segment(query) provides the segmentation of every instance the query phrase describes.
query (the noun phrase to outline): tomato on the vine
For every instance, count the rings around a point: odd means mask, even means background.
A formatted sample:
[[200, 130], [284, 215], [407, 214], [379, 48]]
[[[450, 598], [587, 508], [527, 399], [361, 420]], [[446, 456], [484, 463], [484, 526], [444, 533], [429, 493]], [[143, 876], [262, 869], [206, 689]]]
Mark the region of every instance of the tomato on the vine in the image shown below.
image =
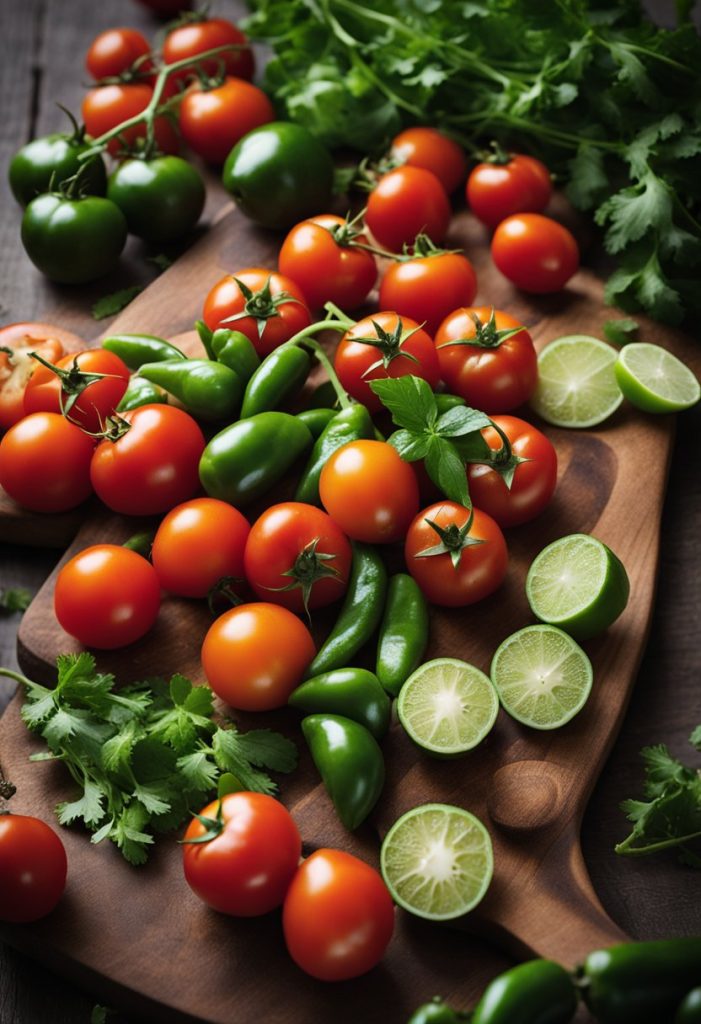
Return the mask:
[[404, 165], [382, 176], [369, 195], [365, 218], [366, 224], [379, 244], [393, 252], [400, 253], [404, 245], [411, 245], [418, 234], [423, 233], [429, 236], [433, 242], [440, 243], [446, 234], [451, 216], [451, 207], [444, 187], [435, 175], [421, 167]]
[[[135, 29], [124, 27], [116, 27], [105, 30], [94, 39], [88, 50], [85, 63], [89, 74], [97, 81], [110, 77], [117, 77], [132, 67], [136, 61], [150, 53], [150, 45], [142, 33]], [[141, 60], [138, 66], [140, 71], [147, 71], [152, 66], [150, 61]]]
[[39, 412], [22, 418], [9, 429], [0, 442], [0, 484], [13, 500], [25, 508], [38, 512], [53, 513], [66, 511], [79, 505], [91, 494], [90, 467], [94, 449], [94, 440], [60, 414], [51, 412]]
[[185, 879], [192, 890], [209, 906], [218, 911], [235, 916], [247, 917], [265, 914], [281, 905], [297, 868], [301, 852], [301, 839], [296, 824], [287, 810], [277, 799], [260, 793], [242, 791], [225, 795], [221, 801], [213, 801], [194, 817], [187, 828], [182, 846]]
[[80, 350], [84, 344], [77, 335], [53, 325], [37, 322], [20, 322], [0, 328], [0, 430], [6, 430], [24, 416], [24, 394], [29, 379], [40, 364], [30, 355], [35, 352], [48, 362], [56, 363], [66, 350]]
[[369, 252], [352, 244], [368, 244], [367, 238], [346, 219], [330, 214], [323, 214], [301, 222], [293, 227], [283, 242], [278, 259], [279, 272], [295, 281], [302, 290], [311, 308], [320, 308], [330, 300], [346, 310], [356, 308], [366, 297], [376, 282], [377, 270], [374, 256]]
[[67, 874], [67, 856], [62, 840], [50, 826], [36, 817], [7, 813], [0, 816], [0, 920], [13, 923], [29, 923], [43, 918], [53, 910], [64, 892]]
[[537, 294], [557, 291], [563, 288], [579, 267], [579, 251], [577, 243], [571, 232], [559, 222], [536, 213], [525, 213], [511, 216], [501, 222], [492, 237], [491, 252], [495, 264], [502, 274], [520, 289]]
[[410, 525], [405, 541], [405, 556], [408, 569], [429, 601], [440, 606], [459, 607], [474, 603], [493, 593], [501, 585], [506, 573], [508, 557], [505, 540], [497, 523], [487, 514], [476, 508], [471, 510], [452, 501], [444, 500], [421, 511]]
[[221, 84], [208, 88], [196, 81], [187, 91], [180, 104], [179, 121], [183, 137], [192, 150], [211, 163], [222, 164], [235, 144], [246, 134], [256, 128], [274, 120], [275, 114], [274, 109], [267, 95], [258, 87], [243, 79], [228, 76]]
[[486, 307], [458, 308], [444, 320], [434, 337], [442, 378], [450, 391], [461, 396], [469, 405], [493, 413], [507, 412], [527, 401], [535, 389], [538, 374], [536, 353], [530, 334], [515, 318], [501, 311]]
[[[73, 422], [90, 432], [98, 432], [102, 430], [108, 417], [112, 415], [125, 392], [130, 378], [130, 370], [118, 355], [101, 348], [66, 354], [54, 365], [63, 373], [59, 374], [39, 363], [27, 383], [24, 400], [24, 410], [26, 415], [42, 411], [64, 413]], [[93, 380], [83, 375], [99, 375]], [[76, 392], [78, 397], [71, 401]]]
[[479, 164], [470, 172], [466, 187], [466, 196], [469, 207], [479, 220], [491, 227], [495, 227], [504, 219], [512, 214], [524, 212], [540, 212], [548, 205], [552, 192], [550, 172], [540, 160], [523, 154], [500, 154], [493, 159]]
[[[245, 34], [227, 19], [202, 17], [198, 20], [190, 21], [171, 30], [164, 40], [162, 53], [164, 62], [168, 64], [192, 57], [194, 62], [174, 73], [169, 77], [182, 81], [201, 67], [204, 75], [215, 76], [223, 63], [227, 75], [249, 80], [253, 77], [254, 67], [254, 57]], [[197, 64], [196, 59], [200, 53], [223, 46], [233, 46], [231, 50], [222, 52]]]
[[425, 326], [426, 330], [433, 336], [446, 316], [458, 307], [471, 305], [477, 290], [477, 279], [471, 263], [462, 253], [444, 251], [420, 242], [411, 258], [391, 263], [381, 282], [379, 292], [379, 305], [381, 309], [390, 309]]
[[434, 345], [429, 335], [412, 319], [393, 312], [380, 312], [363, 318], [344, 334], [334, 355], [334, 368], [343, 386], [353, 398], [365, 405], [372, 413], [382, 409], [381, 399], [370, 389], [369, 381], [412, 375], [423, 378], [434, 390], [440, 378], [439, 362]]
[[464, 182], [467, 172], [467, 162], [464, 151], [458, 143], [434, 128], [423, 126], [415, 126], [406, 129], [393, 139], [390, 151], [390, 158], [407, 165], [426, 169], [435, 175], [449, 194]]
[[[152, 86], [145, 83], [131, 82], [122, 84], [110, 84], [94, 88], [88, 91], [82, 103], [82, 116], [88, 134], [96, 138], [116, 127], [124, 121], [142, 112], [148, 104], [153, 94]], [[166, 154], [176, 154], [180, 148], [178, 136], [169, 118], [165, 115], [159, 115], [154, 122], [155, 141], [159, 149]], [[123, 138], [128, 145], [132, 145], [136, 139], [143, 138], [146, 132], [144, 122], [130, 127], [123, 132]], [[112, 138], [106, 147], [111, 155], [116, 156], [122, 147], [122, 143], [119, 138]]]

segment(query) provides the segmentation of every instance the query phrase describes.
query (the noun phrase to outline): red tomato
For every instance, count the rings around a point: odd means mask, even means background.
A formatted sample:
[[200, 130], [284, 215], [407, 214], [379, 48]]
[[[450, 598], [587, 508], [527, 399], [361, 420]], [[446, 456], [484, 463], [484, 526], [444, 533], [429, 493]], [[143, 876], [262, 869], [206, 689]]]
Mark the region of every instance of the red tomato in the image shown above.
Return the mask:
[[41, 820], [34, 817], [8, 813], [0, 816], [0, 920], [13, 923], [29, 923], [44, 917], [54, 909], [63, 893], [67, 875], [67, 857], [63, 843], [54, 830]]
[[279, 253], [278, 264], [280, 272], [299, 284], [311, 308], [320, 308], [330, 300], [345, 309], [353, 309], [362, 303], [374, 285], [378, 274], [375, 260], [370, 252], [353, 246], [353, 242], [368, 244], [366, 236], [349, 227], [346, 219], [330, 214], [323, 214], [297, 224], [288, 234]]
[[[475, 603], [493, 593], [503, 581], [507, 567], [507, 549], [501, 530], [491, 517], [475, 508], [473, 522], [465, 537], [461, 537], [461, 530], [469, 520], [470, 510], [452, 501], [444, 500], [421, 511], [410, 525], [405, 542], [405, 557], [408, 569], [429, 601], [440, 606], [459, 607]], [[445, 537], [446, 552], [429, 555], [421, 554], [440, 545]], [[450, 550], [461, 551], [458, 567], [453, 566]], [[442, 537], [430, 523], [434, 523], [444, 532]], [[470, 540], [482, 543], [471, 544]], [[467, 538], [467, 546], [462, 546]]]
[[[346, 332], [338, 346], [334, 358], [334, 367], [342, 385], [354, 399], [366, 405], [372, 413], [383, 408], [381, 400], [370, 388], [369, 381], [413, 375], [425, 379], [433, 390], [438, 383], [440, 375], [438, 360], [433, 342], [427, 333], [413, 320], [393, 312], [380, 312], [362, 319]], [[381, 328], [383, 334], [378, 337], [375, 324]], [[415, 358], [407, 358], [405, 353]], [[379, 361], [379, 366], [371, 369]]]
[[55, 614], [61, 627], [84, 646], [110, 650], [125, 646], [143, 637], [155, 623], [160, 606], [160, 587], [154, 567], [142, 556], [124, 546], [101, 544], [85, 548], [63, 565], [57, 576], [54, 593]]
[[[228, 20], [221, 18], [206, 18], [176, 28], [168, 33], [163, 44], [162, 54], [164, 62], [168, 64], [191, 57], [195, 58], [201, 53], [219, 47], [231, 45], [240, 46], [248, 41], [244, 33]], [[215, 76], [222, 61], [228, 75], [249, 80], [253, 77], [254, 67], [254, 56], [249, 46], [224, 51], [198, 64], [194, 62], [170, 76], [181, 80], [186, 78], [200, 68], [209, 76]]]
[[225, 502], [211, 498], [195, 498], [172, 509], [161, 522], [153, 542], [151, 557], [161, 585], [165, 589], [180, 596], [200, 598], [206, 597], [211, 589], [222, 579], [241, 580], [244, 574], [243, 565], [244, 550], [250, 529], [249, 523], [237, 509]]
[[440, 243], [446, 234], [451, 216], [451, 207], [445, 190], [436, 176], [423, 168], [405, 165], [383, 176], [369, 195], [365, 219], [366, 225], [380, 245], [393, 252], [400, 253], [403, 246], [412, 244], [419, 233], [427, 234], [433, 242]]
[[0, 443], [0, 484], [17, 503], [33, 511], [51, 513], [63, 512], [79, 505], [92, 493], [90, 466], [94, 448], [94, 440], [58, 413], [35, 413], [22, 419], [9, 429]]
[[418, 509], [419, 493], [416, 477], [410, 464], [403, 461], [394, 448], [387, 443], [373, 440], [351, 441], [332, 454], [322, 469], [319, 486], [321, 500], [326, 510], [350, 538], [369, 543], [391, 543], [401, 539]]
[[[538, 376], [536, 353], [529, 333], [518, 321], [506, 313], [488, 307], [458, 308], [443, 321], [435, 337], [441, 375], [450, 392], [460, 395], [469, 405], [490, 412], [505, 412], [517, 407], [529, 399], [535, 388]], [[510, 336], [501, 334], [512, 330], [518, 331]]]
[[226, 703], [236, 709], [246, 711], [263, 711], [283, 707], [292, 691], [301, 682], [304, 672], [316, 653], [314, 642], [307, 628], [291, 611], [270, 602], [239, 605], [216, 619], [205, 636], [201, 654], [204, 673], [213, 691]]
[[[141, 32], [132, 28], [111, 28], [99, 34], [92, 42], [86, 56], [86, 67], [91, 76], [97, 80], [109, 77], [116, 77], [131, 68], [135, 61], [150, 53], [150, 45]], [[145, 71], [152, 66], [150, 61], [140, 61], [138, 66], [140, 71]]]
[[[510, 416], [494, 416], [493, 420], [509, 439], [514, 456], [527, 460], [517, 465], [511, 486], [507, 487], [501, 475], [495, 470], [486, 465], [473, 464], [468, 467], [468, 479], [471, 498], [476, 505], [494, 519], [502, 528], [514, 526], [527, 522], [539, 515], [549, 503], [554, 493], [557, 479], [557, 457], [555, 448], [546, 436], [526, 421]], [[502, 447], [502, 441], [496, 430], [489, 428], [481, 431], [491, 449], [498, 450]]]
[[[118, 356], [106, 349], [96, 348], [63, 356], [55, 365], [66, 373], [60, 376], [44, 365], [38, 365], [32, 374], [25, 389], [24, 406], [25, 414], [43, 411], [62, 413], [86, 431], [97, 433], [104, 429], [107, 417], [112, 415], [125, 392], [130, 378], [130, 370]], [[74, 388], [79, 390], [85, 382], [80, 374], [70, 375], [76, 364], [81, 374], [99, 374], [104, 376], [90, 383], [79, 392], [79, 396], [68, 410], [68, 403]]]
[[143, 406], [122, 414], [130, 428], [116, 440], [105, 439], [95, 448], [90, 471], [93, 487], [103, 502], [114, 511], [129, 515], [154, 515], [167, 512], [199, 491], [199, 461], [205, 446], [205, 439], [196, 421], [181, 409], [159, 404]]
[[245, 576], [259, 598], [278, 604], [298, 613], [325, 606], [342, 597], [346, 590], [352, 559], [352, 548], [346, 536], [327, 513], [313, 506], [298, 502], [286, 502], [268, 508], [254, 524], [250, 532], [244, 554]]
[[[0, 430], [8, 428], [24, 416], [24, 394], [27, 383], [34, 371], [40, 364], [30, 356], [34, 351], [49, 362], [56, 363], [63, 354], [65, 348], [75, 350], [85, 347], [82, 340], [70, 332], [49, 324], [24, 322], [8, 325], [0, 330]], [[12, 349], [10, 354], [2, 349]]]
[[394, 905], [380, 874], [364, 861], [343, 851], [332, 849], [319, 849], [303, 862], [292, 881], [285, 898], [283, 910], [283, 927], [288, 951], [297, 965], [312, 976], [324, 981], [339, 981], [354, 978], [372, 969], [382, 958], [392, 936], [394, 925]]
[[[150, 101], [153, 91], [151, 85], [137, 82], [99, 86], [89, 90], [82, 103], [82, 116], [88, 135], [97, 138], [126, 120], [142, 112]], [[176, 154], [179, 150], [179, 139], [171, 121], [165, 116], [159, 116], [154, 123], [156, 142], [160, 150], [167, 154]], [[124, 130], [123, 136], [128, 144], [133, 144], [136, 139], [145, 137], [145, 127], [143, 123]], [[107, 149], [112, 156], [116, 155], [122, 147], [122, 142], [115, 137], [108, 144]]]
[[272, 104], [264, 92], [249, 82], [239, 78], [227, 77], [222, 85], [205, 90], [199, 82], [193, 84], [182, 100], [179, 112], [180, 126], [183, 137], [190, 147], [207, 161], [218, 164], [223, 163], [233, 147], [245, 134], [262, 125], [274, 120], [275, 114]]
[[495, 265], [513, 284], [525, 291], [535, 293], [547, 293], [561, 290], [579, 267], [579, 251], [577, 243], [570, 231], [558, 222], [536, 213], [516, 214], [501, 222], [494, 233], [491, 245], [491, 252]]
[[247, 917], [265, 914], [281, 905], [298, 865], [301, 852], [301, 838], [295, 822], [284, 806], [271, 796], [245, 791], [228, 794], [220, 801], [213, 801], [200, 812], [200, 816], [216, 821], [220, 818], [217, 834], [207, 842], [192, 842], [206, 834], [207, 830], [198, 818], [193, 818], [186, 831], [182, 848], [185, 879], [190, 887], [207, 905], [220, 912], [236, 916]]
[[477, 280], [471, 262], [460, 253], [439, 252], [434, 255], [415, 256], [409, 260], [390, 264], [381, 282], [379, 293], [379, 305], [381, 309], [391, 309], [420, 323], [433, 336], [446, 316], [460, 306], [469, 306], [474, 299], [477, 289]]
[[[238, 330], [247, 336], [254, 345], [259, 356], [263, 358], [278, 346], [311, 323], [311, 318], [305, 297], [296, 283], [287, 277], [264, 268], [250, 268], [222, 278], [212, 287], [206, 298], [203, 311], [203, 318], [208, 327], [213, 331], [221, 327]], [[254, 294], [249, 300], [237, 282], [241, 283]], [[266, 324], [261, 335], [258, 328], [260, 323]]]
[[477, 218], [491, 227], [495, 227], [505, 218], [515, 213], [528, 212], [539, 212], [547, 206], [552, 193], [552, 187], [550, 173], [543, 163], [532, 157], [520, 154], [512, 154], [505, 163], [487, 162], [478, 164], [470, 173], [466, 187], [466, 196], [468, 204]]
[[410, 166], [423, 168], [433, 173], [439, 180], [448, 194], [454, 191], [465, 179], [467, 172], [467, 162], [464, 152], [458, 143], [433, 128], [422, 126], [416, 126], [405, 130], [395, 137], [391, 145], [390, 158]]

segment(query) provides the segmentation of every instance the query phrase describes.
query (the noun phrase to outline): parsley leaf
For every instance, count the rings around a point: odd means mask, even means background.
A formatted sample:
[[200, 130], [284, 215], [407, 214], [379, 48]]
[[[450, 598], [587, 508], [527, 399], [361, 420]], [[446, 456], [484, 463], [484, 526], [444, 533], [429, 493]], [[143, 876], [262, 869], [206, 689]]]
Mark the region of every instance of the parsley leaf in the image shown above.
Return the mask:
[[630, 318], [621, 318], [606, 321], [603, 326], [603, 331], [606, 338], [611, 344], [621, 347], [634, 340], [640, 325], [634, 320]]
[[0, 588], [0, 613], [7, 614], [12, 614], [16, 612], [23, 612], [28, 608], [33, 596], [31, 592], [25, 588], [12, 588], [4, 589]]
[[143, 285], [134, 285], [119, 290], [103, 297], [94, 303], [91, 310], [93, 318], [98, 321], [115, 315], [120, 312], [136, 298], [143, 290]]

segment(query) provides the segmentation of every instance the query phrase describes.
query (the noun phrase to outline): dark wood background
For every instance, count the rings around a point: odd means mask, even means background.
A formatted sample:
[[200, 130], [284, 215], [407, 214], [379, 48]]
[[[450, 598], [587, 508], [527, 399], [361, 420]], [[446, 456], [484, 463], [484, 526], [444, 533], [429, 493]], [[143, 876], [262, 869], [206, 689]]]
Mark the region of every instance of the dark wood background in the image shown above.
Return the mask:
[[[640, 747], [664, 741], [677, 756], [699, 763], [686, 741], [693, 727], [701, 721], [701, 544], [701, 477], [697, 443], [701, 430], [701, 408], [681, 415], [664, 513], [662, 552], [656, 609], [649, 642], [633, 698], [623, 729], [585, 815], [582, 832], [584, 852], [594, 885], [607, 911], [620, 926], [636, 938], [652, 938], [701, 933], [701, 875], [678, 864], [673, 855], [637, 860], [616, 857], [612, 845], [626, 834], [627, 823], [617, 806], [623, 797], [641, 795]], [[110, 277], [85, 288], [56, 287], [45, 281], [26, 259], [19, 241], [20, 212], [7, 188], [5, 168], [13, 152], [29, 138], [63, 128], [63, 116], [54, 105], [56, 100], [78, 112], [86, 75], [81, 62], [91, 39], [106, 26], [128, 24], [153, 35], [158, 26], [141, 6], [129, 0], [0, 0], [0, 83], [4, 102], [0, 140], [2, 204], [0, 218], [0, 323], [26, 319], [53, 320], [87, 338], [100, 333], [110, 322], [94, 323], [89, 306], [97, 298], [127, 284], [149, 282], [157, 271], [146, 259], [151, 253], [132, 238], [118, 270]], [[76, 990], [10, 949], [0, 946], [0, 1024], [76, 1024], [89, 1020], [94, 997]], [[59, 558], [59, 552], [9, 546], [0, 539], [0, 586], [24, 585], [36, 590]], [[0, 664], [14, 667], [17, 618], [0, 619]], [[223, 200], [222, 192], [212, 179], [206, 217], [211, 217]], [[223, 1], [213, 5], [217, 12], [235, 14], [241, 6]], [[661, 19], [667, 18], [671, 3], [648, 4]], [[11, 695], [6, 683], [0, 680], [0, 711]], [[503, 962], [503, 954], [493, 951], [495, 974]]]

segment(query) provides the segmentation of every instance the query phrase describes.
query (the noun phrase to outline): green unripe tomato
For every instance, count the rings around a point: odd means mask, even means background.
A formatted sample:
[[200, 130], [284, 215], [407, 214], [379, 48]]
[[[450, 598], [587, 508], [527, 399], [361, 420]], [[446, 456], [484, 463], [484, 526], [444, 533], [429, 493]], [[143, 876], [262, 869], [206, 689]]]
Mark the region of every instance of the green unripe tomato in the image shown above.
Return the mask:
[[31, 201], [25, 210], [21, 230], [22, 241], [28, 256], [38, 269], [52, 280], [59, 283], [78, 284], [95, 280], [111, 270], [116, 264], [126, 241], [127, 225], [123, 215], [117, 206], [106, 198], [91, 196], [72, 198], [47, 192]]
[[80, 161], [79, 156], [89, 149], [90, 145], [74, 135], [56, 133], [30, 141], [15, 154], [9, 165], [9, 181], [14, 197], [25, 208], [34, 198], [50, 189], [56, 189], [67, 179], [74, 175], [87, 163], [80, 180], [81, 192], [93, 195], [104, 196], [106, 191], [106, 174], [104, 162], [99, 155], [87, 161]]
[[283, 229], [328, 208], [332, 195], [334, 170], [332, 158], [324, 146], [302, 126], [289, 122], [273, 122], [253, 130], [241, 139], [231, 151], [224, 165], [223, 182], [241, 211], [248, 217], [264, 227]]
[[161, 156], [149, 160], [135, 159], [126, 160], [111, 174], [108, 182], [107, 195], [122, 211], [127, 221], [129, 232], [150, 242], [169, 242], [187, 234], [194, 228], [203, 210], [205, 199], [205, 188], [200, 174], [189, 162], [177, 156]]

